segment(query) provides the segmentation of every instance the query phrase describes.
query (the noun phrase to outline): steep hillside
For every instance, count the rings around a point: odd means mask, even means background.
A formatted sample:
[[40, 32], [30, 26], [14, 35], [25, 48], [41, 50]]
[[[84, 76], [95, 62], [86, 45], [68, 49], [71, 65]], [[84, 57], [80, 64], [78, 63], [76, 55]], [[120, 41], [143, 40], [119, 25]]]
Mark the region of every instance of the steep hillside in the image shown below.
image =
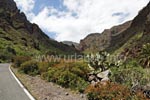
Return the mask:
[[[131, 38], [122, 46], [116, 51], [114, 52], [117, 53], [122, 53], [124, 55], [132, 57], [137, 59], [141, 59], [138, 57], [144, 54], [141, 54], [142, 51], [144, 47], [142, 46], [146, 45], [148, 46], [150, 42], [150, 2], [139, 14], [136, 18], [135, 18], [138, 23], [138, 19], [143, 23], [139, 25], [142, 25], [138, 27], [142, 29], [141, 32], [137, 31], [135, 35]], [[148, 52], [144, 58], [148, 57], [149, 56]], [[149, 51], [147, 50], [146, 50], [147, 52]], [[144, 21], [141, 21], [142, 20]]]
[[103, 30], [105, 31], [100, 34], [101, 33], [94, 33], [89, 35], [84, 39], [80, 41], [80, 50], [82, 51], [89, 52], [93, 51], [91, 52], [95, 52], [106, 49], [108, 47], [111, 45], [111, 41], [113, 36], [117, 36], [119, 35], [125, 30], [129, 27], [130, 27], [131, 21], [127, 22], [121, 25], [112, 27], [113, 28], [109, 29]]
[[[137, 42], [136, 43], [140, 44], [144, 44], [144, 41], [147, 42], [149, 42], [150, 38], [149, 38], [146, 36], [143, 35], [150, 32], [148, 32], [149, 30], [149, 21], [148, 21], [150, 17], [149, 14], [150, 16], [150, 3], [140, 11], [138, 15], [134, 18], [130, 27], [124, 31], [119, 35], [115, 36], [112, 37], [111, 43], [107, 49], [105, 50], [112, 51], [113, 51], [119, 48], [125, 43], [132, 37], [140, 33], [144, 33], [140, 40]], [[142, 40], [144, 40], [143, 43]], [[147, 38], [146, 40], [144, 39]]]
[[63, 44], [51, 39], [46, 35], [42, 32], [42, 31], [38, 26], [38, 25], [30, 23], [23, 12], [20, 12], [16, 6], [16, 3], [12, 0], [0, 0], [0, 59], [6, 59], [14, 55], [33, 55], [39, 53], [45, 53], [49, 52], [50, 53], [52, 52], [64, 54], [70, 54], [76, 52], [75, 48]]
[[[150, 30], [148, 21], [150, 20], [150, 2], [146, 7], [142, 9], [139, 13], [133, 20], [134, 21], [130, 21], [118, 26], [116, 26], [110, 29], [106, 30], [100, 34], [96, 33], [97, 34], [91, 34], [89, 35], [84, 39], [80, 41], [80, 50], [86, 52], [96, 52], [102, 50], [106, 50], [110, 52], [112, 52], [118, 49], [126, 43], [132, 37], [139, 33], [144, 33], [146, 36], [141, 37], [144, 39], [139, 40], [142, 42], [137, 42], [139, 43], [143, 43], [142, 41], [149, 41], [149, 39], [146, 33], [148, 33]], [[146, 37], [146, 40], [145, 39]]]

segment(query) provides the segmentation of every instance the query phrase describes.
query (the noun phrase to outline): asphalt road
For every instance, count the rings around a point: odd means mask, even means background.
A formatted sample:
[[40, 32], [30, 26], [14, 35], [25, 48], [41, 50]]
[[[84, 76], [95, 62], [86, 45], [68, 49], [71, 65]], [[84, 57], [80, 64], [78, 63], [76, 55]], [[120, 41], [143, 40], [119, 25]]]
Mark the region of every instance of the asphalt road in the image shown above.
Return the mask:
[[0, 64], [0, 100], [30, 100], [28, 96], [27, 96], [23, 90], [19, 85], [12, 75], [11, 74], [9, 70], [9, 64]]

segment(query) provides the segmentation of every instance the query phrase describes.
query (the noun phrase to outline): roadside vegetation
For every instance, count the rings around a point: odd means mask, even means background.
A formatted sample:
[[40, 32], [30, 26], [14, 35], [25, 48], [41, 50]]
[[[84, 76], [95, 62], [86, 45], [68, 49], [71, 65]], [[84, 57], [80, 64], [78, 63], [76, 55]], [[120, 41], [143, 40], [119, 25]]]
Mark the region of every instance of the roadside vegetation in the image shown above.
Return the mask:
[[[59, 61], [53, 61], [49, 62], [45, 61], [39, 62], [30, 57], [24, 56], [14, 57], [13, 62], [13, 67], [18, 68], [19, 73], [23, 73], [34, 76], [39, 75], [40, 75], [42, 79], [55, 83], [63, 87], [72, 89], [72, 90], [87, 94], [88, 99], [91, 100], [111, 100], [116, 99], [131, 100], [145, 100], [150, 97], [149, 96], [149, 80], [150, 82], [149, 55], [150, 51], [149, 50], [149, 44], [145, 44], [141, 49], [141, 51], [139, 54], [139, 58], [135, 58], [128, 55], [126, 59], [121, 58], [116, 61], [108, 62], [108, 58], [110, 55], [106, 52], [100, 52], [96, 54], [92, 54], [87, 56], [87, 62], [86, 62], [82, 60], [81, 59], [76, 61], [70, 62], [65, 62], [61, 60]], [[110, 71], [110, 75], [106, 76], [108, 79], [107, 81], [103, 81], [105, 78], [100, 78], [101, 74], [109, 69]], [[92, 77], [89, 75], [92, 75], [94, 79], [90, 80], [88, 79]]]
[[87, 80], [88, 80], [88, 76], [87, 76], [90, 71], [88, 68], [87, 63], [77, 62], [71, 62], [65, 63], [61, 61], [59, 62], [48, 62], [42, 61], [44, 62], [38, 62], [34, 60], [29, 57], [19, 56], [21, 57], [15, 57], [13, 60], [13, 67], [18, 69], [19, 72], [34, 76], [36, 75], [40, 75], [42, 79], [46, 80], [50, 82], [53, 82], [62, 86], [62, 87], [69, 88], [74, 89], [72, 90], [78, 91], [83, 93], [85, 89], [89, 84]]

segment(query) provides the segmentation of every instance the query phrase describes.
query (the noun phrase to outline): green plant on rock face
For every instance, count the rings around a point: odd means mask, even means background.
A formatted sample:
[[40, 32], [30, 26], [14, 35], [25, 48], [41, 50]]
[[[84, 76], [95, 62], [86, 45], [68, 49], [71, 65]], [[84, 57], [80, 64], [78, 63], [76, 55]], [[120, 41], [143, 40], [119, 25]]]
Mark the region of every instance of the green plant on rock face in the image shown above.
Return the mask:
[[144, 68], [150, 68], [150, 43], [145, 44], [147, 45], [143, 45], [142, 51], [140, 55], [140, 62]]
[[98, 71], [102, 72], [109, 69], [111, 67], [115, 66], [119, 66], [120, 65], [120, 61], [115, 62], [117, 61], [108, 61], [109, 53], [101, 51], [102, 52], [100, 52], [95, 55], [91, 54], [87, 56], [89, 61], [88, 60], [89, 64], [89, 68], [90, 66], [91, 70]]

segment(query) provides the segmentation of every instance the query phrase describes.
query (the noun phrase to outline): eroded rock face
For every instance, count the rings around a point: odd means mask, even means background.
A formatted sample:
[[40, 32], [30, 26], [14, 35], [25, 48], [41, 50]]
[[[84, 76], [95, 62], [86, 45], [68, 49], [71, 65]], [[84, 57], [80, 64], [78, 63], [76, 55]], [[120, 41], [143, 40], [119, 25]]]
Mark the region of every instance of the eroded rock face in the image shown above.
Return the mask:
[[130, 26], [131, 22], [130, 20], [129, 22], [127, 22], [121, 25], [112, 27], [111, 29], [107, 29], [105, 30], [101, 33], [94, 33], [87, 36], [87, 37], [80, 41], [79, 49], [82, 51], [93, 51], [95, 52], [103, 50], [107, 48], [110, 44], [112, 38], [113, 38], [112, 36], [118, 35]]
[[144, 33], [145, 35], [150, 34], [150, 11], [147, 17], [147, 20], [145, 26]]

